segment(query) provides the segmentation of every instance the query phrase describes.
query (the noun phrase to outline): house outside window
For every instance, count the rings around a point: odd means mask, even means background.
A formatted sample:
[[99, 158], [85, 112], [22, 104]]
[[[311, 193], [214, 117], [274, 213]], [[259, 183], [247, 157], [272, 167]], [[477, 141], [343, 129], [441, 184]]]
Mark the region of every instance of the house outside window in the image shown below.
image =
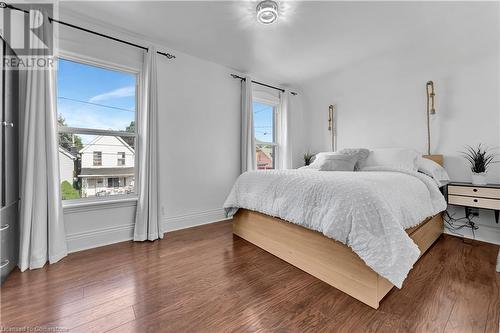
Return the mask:
[[256, 153], [257, 169], [261, 170], [277, 168], [279, 155], [279, 144], [277, 138], [277, 131], [279, 100], [266, 99], [258, 98], [254, 98], [253, 105], [253, 115], [255, 138]]
[[102, 164], [102, 152], [98, 151], [94, 151], [93, 154], [93, 165], [96, 166], [101, 166]]
[[61, 180], [62, 200], [112, 196], [135, 194], [135, 178], [136, 172], [135, 161], [137, 86], [137, 78], [138, 74], [97, 64], [93, 64], [59, 58], [57, 76], [57, 98], [59, 145], [63, 155], [73, 157], [60, 160], [60, 174], [74, 175], [72, 183], [69, 176]]

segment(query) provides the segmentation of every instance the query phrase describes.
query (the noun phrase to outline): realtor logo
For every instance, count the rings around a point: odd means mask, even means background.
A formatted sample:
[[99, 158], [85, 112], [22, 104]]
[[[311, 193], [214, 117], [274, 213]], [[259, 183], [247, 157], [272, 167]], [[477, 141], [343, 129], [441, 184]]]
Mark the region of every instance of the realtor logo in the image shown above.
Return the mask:
[[54, 62], [53, 54], [54, 36], [54, 29], [51, 20], [54, 10], [53, 4], [49, 3], [34, 3], [8, 4], [0, 2], [1, 13], [0, 16], [0, 34], [3, 39], [8, 45], [15, 55], [2, 56], [3, 69], [46, 69], [53, 68]]
[[2, 37], [10, 46], [15, 53], [19, 56], [31, 55], [42, 56], [49, 56], [53, 55], [53, 26], [49, 20], [53, 14], [53, 4], [47, 3], [37, 3], [7, 4], [1, 1], [0, 6], [3, 13], [1, 17], [3, 21], [1, 33]]

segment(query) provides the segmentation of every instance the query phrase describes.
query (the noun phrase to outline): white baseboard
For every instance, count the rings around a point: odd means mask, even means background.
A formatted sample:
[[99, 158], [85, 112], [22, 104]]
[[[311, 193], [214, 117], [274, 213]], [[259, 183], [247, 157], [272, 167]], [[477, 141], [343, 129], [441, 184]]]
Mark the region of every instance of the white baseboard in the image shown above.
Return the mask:
[[[133, 234], [134, 224], [91, 230], [84, 232], [67, 235], [67, 244], [69, 253], [98, 247], [108, 245], [133, 239]], [[163, 227], [166, 232], [188, 228], [216, 222], [227, 219], [223, 209], [215, 209], [205, 211], [176, 216], [163, 218]]]
[[166, 232], [183, 229], [216, 222], [228, 219], [227, 218], [223, 209], [214, 209], [210, 210], [199, 212], [176, 216], [164, 218], [164, 229]]
[[125, 225], [121, 226], [105, 228], [67, 235], [67, 244], [69, 253], [98, 247], [112, 244], [133, 239], [133, 233], [134, 225]]

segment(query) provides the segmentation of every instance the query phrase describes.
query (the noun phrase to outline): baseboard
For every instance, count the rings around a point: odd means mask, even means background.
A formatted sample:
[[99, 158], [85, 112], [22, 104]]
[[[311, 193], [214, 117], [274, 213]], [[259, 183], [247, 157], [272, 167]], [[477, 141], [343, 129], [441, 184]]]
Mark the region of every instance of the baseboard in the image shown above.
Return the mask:
[[183, 229], [216, 222], [228, 219], [227, 218], [223, 209], [214, 209], [205, 211], [170, 217], [164, 218], [164, 229], [166, 232]]
[[133, 233], [134, 225], [122, 225], [124, 226], [119, 226], [100, 229], [68, 235], [66, 236], [67, 241], [68, 251], [70, 253], [103, 246], [125, 241], [133, 239]]
[[[68, 252], [70, 253], [108, 245], [133, 239], [133, 234], [134, 224], [105, 228], [67, 235], [67, 240]], [[163, 227], [166, 232], [183, 229], [216, 222], [227, 219], [223, 209], [215, 209], [205, 211], [176, 216], [165, 218], [163, 221]]]

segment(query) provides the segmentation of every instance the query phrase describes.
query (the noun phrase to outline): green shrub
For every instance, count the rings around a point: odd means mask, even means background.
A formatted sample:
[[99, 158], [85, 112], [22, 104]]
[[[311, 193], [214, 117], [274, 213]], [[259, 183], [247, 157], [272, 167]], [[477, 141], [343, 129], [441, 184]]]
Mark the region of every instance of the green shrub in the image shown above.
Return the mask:
[[63, 200], [73, 199], [77, 199], [80, 198], [80, 192], [75, 189], [72, 186], [68, 181], [63, 181], [61, 184], [61, 195]]

